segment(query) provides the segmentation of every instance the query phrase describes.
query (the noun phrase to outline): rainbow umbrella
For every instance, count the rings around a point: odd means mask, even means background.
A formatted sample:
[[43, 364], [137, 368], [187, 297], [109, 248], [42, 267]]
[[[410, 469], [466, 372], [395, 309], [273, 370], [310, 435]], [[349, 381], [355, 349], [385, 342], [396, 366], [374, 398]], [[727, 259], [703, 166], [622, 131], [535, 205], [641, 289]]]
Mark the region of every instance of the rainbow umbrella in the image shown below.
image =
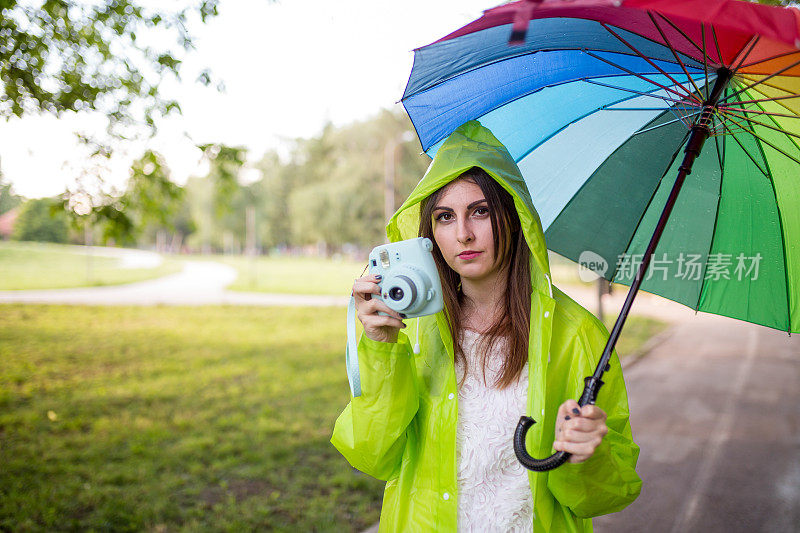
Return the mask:
[[[631, 287], [593, 376], [587, 377], [580, 405], [594, 402], [611, 353], [639, 288], [703, 311], [740, 319], [789, 332], [800, 332], [800, 64], [800, 11], [733, 0], [527, 0], [487, 10], [480, 19], [415, 52], [414, 65], [402, 100], [426, 153], [432, 157], [446, 137], [460, 124], [474, 119], [491, 129], [518, 162], [541, 220], [548, 248], [586, 266], [604, 278]], [[538, 471], [556, 467], [569, 457], [562, 452], [541, 461], [531, 458], [524, 449], [525, 434], [535, 421], [523, 416], [514, 438], [517, 455], [525, 466]]]

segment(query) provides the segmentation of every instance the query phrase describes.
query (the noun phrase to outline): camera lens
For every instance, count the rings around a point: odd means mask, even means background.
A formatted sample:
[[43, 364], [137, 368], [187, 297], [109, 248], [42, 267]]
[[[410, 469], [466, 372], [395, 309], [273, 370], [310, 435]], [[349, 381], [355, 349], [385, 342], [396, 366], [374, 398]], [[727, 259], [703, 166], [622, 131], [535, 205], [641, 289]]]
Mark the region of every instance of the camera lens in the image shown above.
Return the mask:
[[397, 287], [393, 287], [389, 292], [389, 295], [392, 300], [399, 301], [404, 297], [404, 292], [401, 288]]

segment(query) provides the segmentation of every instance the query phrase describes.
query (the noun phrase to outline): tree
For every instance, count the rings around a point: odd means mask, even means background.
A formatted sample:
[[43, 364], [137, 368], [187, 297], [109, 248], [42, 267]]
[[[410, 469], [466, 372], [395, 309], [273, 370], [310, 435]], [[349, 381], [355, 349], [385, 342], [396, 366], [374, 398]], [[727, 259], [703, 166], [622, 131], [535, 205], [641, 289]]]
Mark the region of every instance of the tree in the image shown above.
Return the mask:
[[[238, 178], [246, 159], [247, 149], [217, 143], [197, 146], [202, 150], [209, 164], [209, 174], [201, 181], [190, 180], [186, 185], [193, 205], [193, 215], [197, 225], [201, 247], [205, 253], [210, 253], [212, 247], [218, 249], [231, 249], [225, 243], [231, 240], [236, 232], [233, 228], [238, 225], [238, 217], [245, 218], [239, 197], [242, 193]], [[242, 213], [237, 213], [237, 208], [242, 208]]]
[[234, 147], [216, 143], [198, 146], [203, 152], [209, 163], [209, 172], [208, 177], [213, 189], [213, 206], [215, 213], [218, 217], [224, 216], [230, 209], [230, 205], [233, 197], [239, 188], [239, 173], [246, 160], [247, 150], [238, 146]]
[[[45, 112], [58, 115], [65, 111], [97, 110], [106, 114], [109, 120], [109, 131], [118, 136], [128, 135], [132, 124], [145, 124], [154, 130], [156, 116], [180, 110], [177, 102], [162, 97], [158, 87], [163, 78], [180, 79], [183, 56], [193, 48], [193, 40], [186, 27], [194, 17], [203, 23], [217, 15], [217, 0], [184, 0], [173, 10], [145, 7], [135, 0], [98, 0], [86, 2], [74, 2], [70, 0], [45, 0], [38, 2], [0, 0], [0, 116], [7, 118], [14, 116], [20, 117], [35, 112]], [[197, 78], [202, 83], [211, 84], [210, 72], [202, 71]], [[173, 41], [173, 45], [153, 45]]]
[[128, 215], [133, 218], [133, 222], [137, 235], [150, 231], [175, 233], [178, 223], [176, 219], [181, 209], [184, 199], [184, 190], [170, 180], [169, 170], [161, 156], [156, 152], [148, 150], [137, 160], [132, 164], [130, 177], [123, 197], [123, 201]]
[[135, 235], [139, 237], [146, 235], [154, 237], [159, 248], [163, 249], [167, 247], [166, 239], [168, 233], [172, 235], [172, 243], [179, 247], [188, 227], [187, 223], [178, 220], [185, 200], [184, 190], [170, 180], [170, 171], [161, 155], [148, 149], [144, 154], [131, 165], [131, 172], [127, 187], [121, 199], [126, 213], [132, 220]]
[[23, 204], [21, 211], [15, 223], [12, 236], [13, 240], [66, 243], [68, 239], [69, 220], [60, 200], [51, 198], [29, 200]]
[[293, 183], [288, 202], [292, 241], [296, 244], [308, 244], [325, 243], [331, 251], [346, 243], [355, 244], [365, 247], [373, 246], [385, 240], [385, 176], [388, 163], [393, 165], [395, 177], [393, 185], [394, 209], [407, 196], [423, 174], [430, 161], [427, 155], [422, 155], [418, 142], [404, 140], [413, 137], [410, 121], [402, 111], [383, 110], [376, 117], [337, 128], [327, 125], [319, 137], [298, 142], [290, 164]]
[[0, 169], [0, 215], [12, 209], [21, 203], [21, 198], [13, 193], [12, 185], [9, 183], [5, 183], [2, 172]]
[[257, 232], [261, 245], [268, 248], [279, 246], [285, 246], [291, 244], [291, 223], [288, 213], [289, 196], [292, 190], [297, 186], [296, 177], [298, 173], [296, 167], [291, 164], [283, 164], [275, 151], [266, 152], [255, 166], [263, 177], [252, 186], [253, 195], [257, 211]]

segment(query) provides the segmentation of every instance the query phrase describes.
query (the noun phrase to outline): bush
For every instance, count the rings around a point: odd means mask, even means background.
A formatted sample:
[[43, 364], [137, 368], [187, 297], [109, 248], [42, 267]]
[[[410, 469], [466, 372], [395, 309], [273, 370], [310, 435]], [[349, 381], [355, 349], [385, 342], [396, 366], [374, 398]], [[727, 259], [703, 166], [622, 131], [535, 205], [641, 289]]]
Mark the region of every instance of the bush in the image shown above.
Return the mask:
[[25, 203], [14, 225], [12, 236], [14, 240], [64, 243], [68, 242], [69, 219], [59, 200], [50, 198], [29, 200]]

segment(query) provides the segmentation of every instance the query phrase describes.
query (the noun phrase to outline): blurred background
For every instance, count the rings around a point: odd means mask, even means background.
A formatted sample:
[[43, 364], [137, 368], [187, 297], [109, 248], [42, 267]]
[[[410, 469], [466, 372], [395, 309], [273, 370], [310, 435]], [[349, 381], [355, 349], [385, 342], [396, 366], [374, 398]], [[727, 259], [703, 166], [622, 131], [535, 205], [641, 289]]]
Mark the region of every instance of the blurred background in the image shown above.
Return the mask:
[[[0, 531], [98, 530], [129, 531], [221, 530], [362, 531], [378, 520], [383, 484], [352, 469], [328, 442], [333, 423], [350, 396], [344, 369], [345, 308], [352, 280], [362, 274], [369, 249], [384, 241], [383, 225], [430, 164], [399, 101], [412, 63], [413, 51], [476, 18], [495, 1], [385, 3], [361, 1], [124, 0], [47, 2], [4, 2], [0, 14], [0, 186]], [[671, 311], [641, 304], [654, 312], [631, 316], [617, 349], [622, 358], [639, 358], [676, 320]], [[551, 254], [555, 284], [612, 325], [601, 305], [610, 288], [582, 275], [575, 264]], [[618, 301], [627, 288], [611, 288]]]

